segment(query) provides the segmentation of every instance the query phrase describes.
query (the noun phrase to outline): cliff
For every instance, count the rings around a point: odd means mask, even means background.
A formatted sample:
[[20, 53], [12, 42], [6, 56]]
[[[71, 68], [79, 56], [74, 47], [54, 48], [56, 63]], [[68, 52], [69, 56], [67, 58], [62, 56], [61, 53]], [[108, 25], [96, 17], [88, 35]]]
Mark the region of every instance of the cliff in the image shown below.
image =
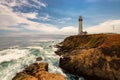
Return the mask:
[[39, 63], [35, 63], [33, 64], [32, 64], [26, 68], [26, 69], [16, 75], [12, 80], [65, 80], [65, 77], [59, 74], [55, 74], [51, 73], [48, 72], [48, 64], [46, 63], [41, 63], [37, 64]]
[[65, 70], [71, 73], [76, 75], [83, 76], [85, 79], [90, 80], [120, 80], [120, 34], [95, 34], [91, 35], [79, 35], [67, 37], [61, 44], [63, 46], [59, 46], [59, 48], [56, 52], [56, 54], [63, 55], [63, 56], [60, 60], [60, 67], [61, 67]]

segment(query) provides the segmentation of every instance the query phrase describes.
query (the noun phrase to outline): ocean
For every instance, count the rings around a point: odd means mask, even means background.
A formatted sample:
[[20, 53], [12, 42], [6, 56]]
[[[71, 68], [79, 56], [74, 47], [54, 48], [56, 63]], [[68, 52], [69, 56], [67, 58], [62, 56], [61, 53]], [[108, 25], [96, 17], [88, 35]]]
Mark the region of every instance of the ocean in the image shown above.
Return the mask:
[[[66, 72], [59, 67], [59, 62], [60, 56], [57, 55], [53, 52], [57, 50], [58, 49], [53, 46], [55, 45], [62, 41], [63, 41], [66, 36], [62, 35], [39, 35], [35, 36], [0, 36], [0, 80], [12, 80], [12, 79], [16, 74], [17, 73], [23, 70], [29, 65], [36, 62], [47, 62], [49, 65], [49, 72], [52, 73], [57, 73], [63, 75], [68, 79], [66, 80], [83, 80], [83, 78], [78, 76], [75, 76], [71, 74], [66, 73]], [[44, 60], [40, 61], [36, 61], [36, 57], [37, 58], [40, 57]]]

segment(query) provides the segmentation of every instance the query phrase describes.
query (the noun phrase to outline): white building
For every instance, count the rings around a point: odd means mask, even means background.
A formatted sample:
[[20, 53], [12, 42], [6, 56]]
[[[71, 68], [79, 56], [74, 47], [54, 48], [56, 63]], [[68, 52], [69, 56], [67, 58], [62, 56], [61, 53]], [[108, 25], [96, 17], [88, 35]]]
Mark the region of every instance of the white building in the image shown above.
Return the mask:
[[78, 34], [81, 35], [86, 35], [88, 33], [85, 31], [83, 31], [83, 20], [81, 15], [79, 18], [79, 25]]

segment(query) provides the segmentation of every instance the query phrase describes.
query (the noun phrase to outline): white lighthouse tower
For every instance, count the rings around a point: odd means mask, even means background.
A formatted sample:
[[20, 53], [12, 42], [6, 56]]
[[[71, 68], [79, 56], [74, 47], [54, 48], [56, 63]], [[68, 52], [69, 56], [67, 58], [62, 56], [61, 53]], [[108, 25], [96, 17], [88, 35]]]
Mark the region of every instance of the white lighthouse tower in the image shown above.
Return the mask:
[[86, 30], [84, 33], [83, 28], [83, 20], [81, 15], [79, 18], [79, 25], [78, 34], [81, 35], [86, 35], [87, 34]]
[[82, 34], [83, 30], [82, 32], [82, 22], [83, 20], [81, 15], [79, 18], [79, 34]]

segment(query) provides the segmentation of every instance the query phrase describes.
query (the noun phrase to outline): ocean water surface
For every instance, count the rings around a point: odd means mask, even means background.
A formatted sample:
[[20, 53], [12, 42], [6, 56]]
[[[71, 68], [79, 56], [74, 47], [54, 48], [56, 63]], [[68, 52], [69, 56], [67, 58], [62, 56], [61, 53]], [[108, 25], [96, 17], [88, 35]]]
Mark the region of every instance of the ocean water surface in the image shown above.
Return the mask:
[[61, 35], [61, 36], [56, 35], [52, 36], [48, 35], [44, 36], [42, 35], [38, 35], [40, 36], [10, 36], [0, 36], [0, 80], [12, 80], [12, 79], [16, 74], [17, 73], [21, 71], [30, 64], [37, 62], [36, 59], [36, 58], [41, 57], [43, 60], [39, 62], [47, 62], [49, 65], [49, 72], [54, 73], [58, 73], [65, 76], [67, 79], [68, 80], [83, 80], [83, 78], [66, 73], [59, 67], [59, 62], [60, 56], [57, 55], [53, 52], [57, 50], [58, 49], [53, 46], [55, 45], [62, 41], [66, 36]]

